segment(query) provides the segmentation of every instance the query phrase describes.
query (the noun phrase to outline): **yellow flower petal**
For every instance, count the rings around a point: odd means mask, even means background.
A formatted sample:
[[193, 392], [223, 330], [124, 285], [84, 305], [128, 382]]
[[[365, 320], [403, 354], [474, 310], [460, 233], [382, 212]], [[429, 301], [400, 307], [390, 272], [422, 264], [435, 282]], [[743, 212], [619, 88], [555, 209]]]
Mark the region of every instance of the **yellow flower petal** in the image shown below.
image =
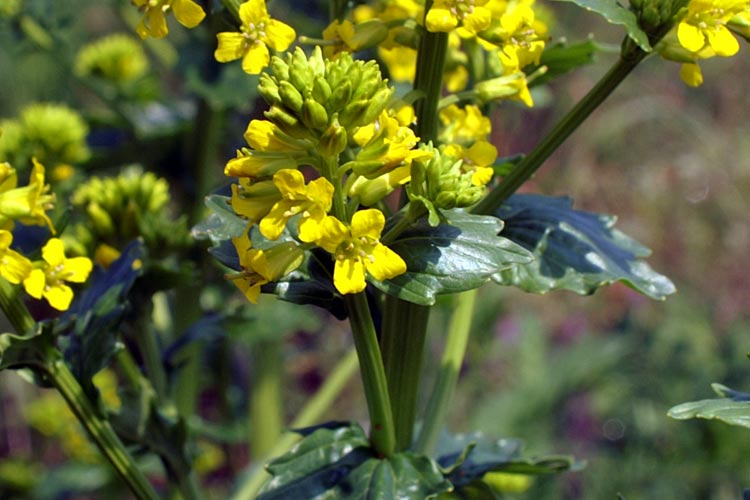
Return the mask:
[[682, 21], [678, 26], [677, 32], [678, 40], [683, 47], [692, 52], [697, 52], [702, 49], [706, 42], [703, 32], [698, 27]]
[[270, 63], [270, 54], [265, 44], [256, 40], [248, 49], [243, 58], [242, 63], [242, 67], [245, 72], [249, 74], [260, 74], [263, 69]]
[[93, 268], [93, 264], [91, 260], [86, 257], [76, 257], [74, 258], [66, 259], [64, 263], [66, 273], [65, 280], [70, 282], [81, 283], [86, 281]]
[[217, 34], [218, 46], [214, 54], [215, 58], [219, 62], [229, 62], [241, 58], [244, 53], [246, 40], [241, 33], [225, 32]]
[[365, 265], [358, 259], [337, 259], [334, 268], [334, 285], [339, 292], [343, 294], [347, 294], [358, 293], [364, 290], [366, 286], [365, 275]]
[[269, 17], [266, 8], [265, 0], [249, 0], [240, 5], [239, 13], [242, 23], [247, 26], [252, 24], [256, 25], [265, 20]]
[[296, 33], [294, 29], [281, 21], [271, 19], [266, 22], [266, 37], [264, 41], [273, 49], [276, 51], [286, 51], [296, 38]]
[[200, 6], [191, 0], [173, 0], [172, 6], [175, 16], [179, 23], [188, 28], [194, 28], [204, 19], [206, 14]]
[[458, 24], [458, 19], [447, 7], [438, 7], [436, 2], [426, 16], [425, 23], [428, 31], [433, 32], [449, 32], [455, 28]]
[[373, 259], [365, 259], [365, 265], [368, 272], [376, 279], [381, 281], [401, 275], [407, 270], [406, 264], [400, 256], [386, 246], [378, 243], [372, 250], [370, 256]]
[[740, 47], [738, 42], [729, 30], [724, 26], [720, 26], [715, 29], [705, 31], [707, 39], [707, 41], [711, 48], [715, 51], [718, 56], [727, 57], [734, 55], [738, 52]]
[[354, 238], [369, 237], [375, 240], [379, 239], [385, 223], [385, 218], [381, 211], [376, 209], [369, 209], [356, 212], [352, 218], [351, 227], [351, 233]]
[[61, 283], [51, 287], [44, 292], [44, 297], [53, 308], [62, 311], [67, 310], [73, 298], [73, 292], [71, 288]]
[[334, 216], [328, 216], [322, 221], [321, 226], [322, 234], [320, 238], [316, 243], [325, 250], [334, 255], [338, 246], [348, 238], [349, 232], [346, 226]]
[[42, 257], [52, 268], [63, 264], [65, 260], [64, 249], [64, 243], [58, 238], [51, 238], [45, 245], [42, 250]]
[[27, 278], [23, 280], [24, 287], [27, 293], [34, 298], [41, 299], [46, 283], [45, 273], [40, 269], [33, 269], [29, 274]]
[[684, 83], [692, 87], [696, 87], [700, 86], [703, 82], [703, 78], [701, 70], [698, 64], [686, 63], [681, 66], [680, 72], [680, 76]]

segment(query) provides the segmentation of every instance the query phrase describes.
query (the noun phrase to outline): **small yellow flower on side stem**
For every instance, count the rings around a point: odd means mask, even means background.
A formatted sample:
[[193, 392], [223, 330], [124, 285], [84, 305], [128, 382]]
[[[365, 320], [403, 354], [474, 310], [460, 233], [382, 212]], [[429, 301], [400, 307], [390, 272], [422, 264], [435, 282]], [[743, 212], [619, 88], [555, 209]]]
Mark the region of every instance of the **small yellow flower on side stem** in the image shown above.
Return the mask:
[[463, 160], [461, 170], [472, 173], [472, 185], [477, 186], [485, 186], [491, 179], [493, 174], [493, 170], [492, 166], [497, 158], [497, 150], [493, 144], [483, 140], [475, 142], [469, 149], [457, 144], [446, 145], [443, 152], [450, 156]]
[[54, 234], [54, 229], [51, 221], [45, 212], [52, 208], [56, 196], [50, 192], [50, 187], [44, 183], [44, 167], [33, 158], [33, 167], [28, 185], [20, 188], [16, 187], [16, 177], [15, 170], [6, 163], [0, 164], [0, 229], [12, 229], [15, 221], [33, 225], [47, 225]]
[[429, 32], [449, 32], [460, 26], [459, 31], [460, 36], [472, 36], [485, 29], [491, 24], [491, 11], [484, 7], [488, 0], [435, 0], [426, 17], [425, 23]]
[[93, 267], [91, 260], [85, 257], [66, 258], [62, 240], [52, 237], [42, 249], [43, 262], [34, 263], [40, 266], [32, 270], [27, 278], [22, 281], [27, 293], [37, 299], [45, 298], [52, 307], [61, 311], [67, 310], [73, 298], [73, 290], [64, 282], [82, 283], [86, 281]]
[[194, 28], [204, 19], [205, 13], [201, 7], [192, 0], [132, 0], [133, 4], [145, 12], [136, 29], [139, 36], [144, 39], [150, 36], [154, 38], [163, 38], [168, 34], [168, 30], [165, 16], [170, 10], [174, 12], [175, 17], [179, 23], [188, 28]]
[[249, 74], [259, 74], [270, 62], [269, 47], [276, 51], [285, 51], [295, 39], [296, 34], [293, 28], [280, 21], [271, 18], [267, 12], [265, 0], [248, 0], [240, 6], [239, 13], [242, 24], [240, 33], [234, 32], [225, 32], [217, 34], [218, 46], [215, 52], [215, 59], [220, 62], [228, 62], [242, 58], [242, 69]]
[[13, 238], [12, 232], [5, 230], [0, 230], [0, 275], [9, 282], [13, 284], [19, 284], [29, 275], [33, 267], [31, 261], [19, 253], [10, 248]]
[[334, 284], [337, 290], [343, 294], [359, 293], [366, 288], [366, 272], [378, 280], [390, 279], [406, 272], [406, 264], [400, 256], [382, 244], [379, 239], [385, 223], [384, 215], [377, 209], [367, 209], [355, 213], [349, 227], [333, 216], [327, 217], [322, 224], [322, 236], [316, 243], [335, 257]]
[[736, 54], [739, 50], [739, 44], [725, 24], [729, 20], [746, 9], [746, 0], [691, 0], [688, 6], [688, 12], [684, 18], [677, 27], [677, 36], [680, 43], [683, 47], [692, 52], [698, 52], [708, 46], [719, 56], [726, 57]]

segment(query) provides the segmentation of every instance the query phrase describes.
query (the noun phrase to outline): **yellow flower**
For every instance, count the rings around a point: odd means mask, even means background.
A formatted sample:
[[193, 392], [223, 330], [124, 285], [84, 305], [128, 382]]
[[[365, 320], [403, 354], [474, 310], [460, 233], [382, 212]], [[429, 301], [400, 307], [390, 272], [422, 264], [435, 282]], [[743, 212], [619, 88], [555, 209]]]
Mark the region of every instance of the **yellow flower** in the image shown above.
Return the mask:
[[93, 267], [91, 260], [85, 257], [66, 258], [62, 240], [52, 237], [42, 249], [42, 255], [44, 262], [39, 263], [41, 267], [33, 269], [27, 278], [23, 280], [23, 284], [28, 294], [37, 299], [45, 298], [53, 308], [63, 311], [67, 310], [73, 298], [73, 291], [64, 282], [82, 283], [86, 281]]
[[299, 239], [304, 242], [312, 242], [320, 238], [320, 223], [326, 216], [331, 207], [335, 187], [323, 177], [314, 180], [306, 185], [303, 174], [297, 170], [285, 169], [274, 174], [273, 181], [281, 194], [281, 200], [274, 204], [270, 211], [261, 221], [259, 227], [261, 234], [273, 241], [280, 237], [289, 219], [296, 215], [301, 214], [298, 225], [299, 229]]
[[12, 229], [16, 220], [26, 224], [37, 225], [47, 225], [54, 234], [54, 229], [51, 221], [45, 211], [52, 208], [56, 196], [49, 192], [50, 187], [44, 183], [44, 167], [37, 160], [33, 159], [34, 166], [31, 173], [29, 183], [26, 187], [16, 188], [16, 172], [6, 163], [0, 165], [0, 229]]
[[271, 179], [254, 182], [247, 178], [239, 178], [239, 184], [232, 184], [231, 188], [232, 190], [231, 205], [235, 213], [250, 220], [252, 223], [256, 223], [266, 216], [271, 209], [281, 198], [281, 193]]
[[491, 133], [491, 123], [489, 119], [483, 115], [479, 107], [472, 105], [467, 105], [464, 109], [460, 108], [456, 105], [451, 105], [440, 111], [439, 116], [444, 128], [441, 132], [440, 136], [442, 142], [447, 143], [458, 143], [463, 144], [472, 143], [477, 140], [484, 140]]
[[739, 44], [725, 24], [729, 20], [746, 9], [747, 0], [691, 0], [688, 6], [688, 12], [677, 27], [677, 36], [680, 43], [683, 47], [692, 52], [698, 52], [708, 45], [717, 55], [726, 57], [736, 54], [739, 50]]
[[359, 293], [366, 288], [366, 272], [378, 280], [390, 279], [406, 272], [406, 264], [400, 256], [379, 242], [379, 239], [386, 220], [378, 209], [367, 209], [355, 213], [349, 227], [331, 215], [322, 222], [322, 236], [316, 243], [335, 257], [334, 285], [341, 294]]
[[435, 32], [449, 32], [461, 25], [458, 34], [463, 37], [471, 37], [490, 26], [491, 18], [491, 11], [484, 7], [488, 0], [435, 0], [426, 17], [425, 22], [428, 31]]
[[462, 167], [462, 171], [468, 172], [472, 172], [472, 185], [477, 186], [485, 186], [491, 179], [494, 171], [492, 165], [495, 161], [497, 157], [497, 150], [493, 144], [483, 140], [474, 143], [469, 149], [457, 144], [446, 145], [444, 149], [444, 153], [455, 158], [463, 160]]
[[388, 68], [390, 78], [395, 81], [406, 82], [412, 82], [415, 76], [416, 70], [417, 50], [407, 47], [399, 46], [395, 46], [391, 48], [380, 47], [378, 51], [378, 55]]
[[13, 239], [12, 232], [5, 230], [0, 230], [0, 275], [12, 284], [19, 284], [26, 278], [33, 268], [31, 261], [19, 253], [10, 248]]
[[205, 13], [201, 7], [192, 0], [130, 0], [139, 8], [145, 12], [136, 29], [137, 32], [142, 39], [146, 39], [149, 35], [155, 38], [163, 38], [168, 34], [168, 30], [165, 15], [172, 9], [178, 22], [188, 28], [194, 28], [204, 19]]
[[271, 18], [267, 12], [265, 0], [248, 0], [240, 6], [239, 13], [242, 23], [240, 33], [234, 32], [225, 32], [217, 34], [218, 46], [215, 52], [215, 59], [220, 62], [227, 62], [242, 58], [242, 69], [249, 74], [259, 74], [270, 62], [269, 46], [276, 51], [285, 51], [295, 39], [296, 34], [293, 28], [280, 21]]
[[348, 20], [339, 21], [336, 19], [323, 31], [323, 39], [331, 43], [323, 47], [323, 52], [326, 57], [333, 58], [341, 52], [355, 52], [368, 49], [376, 46], [388, 37], [388, 28], [380, 19], [374, 19], [355, 24]]
[[246, 234], [241, 237], [232, 239], [234, 245], [239, 257], [240, 265], [242, 269], [240, 273], [228, 276], [243, 293], [251, 303], [257, 303], [261, 286], [270, 282], [275, 281], [296, 269], [304, 261], [304, 252], [293, 242], [283, 243], [266, 250], [252, 248], [251, 242]]

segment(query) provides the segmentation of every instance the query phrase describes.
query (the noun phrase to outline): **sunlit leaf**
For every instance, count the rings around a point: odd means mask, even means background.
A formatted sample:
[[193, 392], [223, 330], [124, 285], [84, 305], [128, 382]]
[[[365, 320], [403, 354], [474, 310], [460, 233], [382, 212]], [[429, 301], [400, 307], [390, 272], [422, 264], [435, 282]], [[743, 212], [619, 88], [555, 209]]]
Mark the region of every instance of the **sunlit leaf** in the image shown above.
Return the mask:
[[511, 197], [495, 214], [505, 222], [505, 228], [501, 234], [532, 252], [535, 258], [532, 262], [516, 264], [503, 270], [494, 276], [495, 281], [505, 285], [513, 285], [532, 293], [543, 293], [557, 289], [567, 289], [582, 294], [588, 294], [603, 286], [616, 282], [621, 282], [652, 298], [663, 299], [676, 290], [673, 284], [668, 278], [655, 272], [641, 259], [650, 255], [650, 250], [613, 227], [615, 223], [615, 217], [574, 210], [570, 199], [528, 194], [519, 194]]
[[615, 0], [558, 0], [571, 2], [586, 10], [597, 13], [606, 19], [610, 23], [624, 26], [629, 37], [641, 47], [644, 51], [649, 52], [652, 50], [646, 34], [639, 26], [636, 15]]

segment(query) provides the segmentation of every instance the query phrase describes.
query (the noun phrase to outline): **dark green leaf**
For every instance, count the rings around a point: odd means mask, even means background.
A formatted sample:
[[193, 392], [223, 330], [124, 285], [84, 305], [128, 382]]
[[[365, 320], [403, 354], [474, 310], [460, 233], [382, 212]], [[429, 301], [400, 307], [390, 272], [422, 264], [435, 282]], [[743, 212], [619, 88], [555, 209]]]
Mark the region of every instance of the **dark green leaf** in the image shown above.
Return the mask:
[[626, 29], [629, 37], [641, 47], [644, 51], [649, 52], [652, 50], [646, 33], [639, 27], [637, 18], [635, 14], [621, 5], [615, 0], [558, 0], [572, 2], [586, 10], [597, 13], [613, 24], [623, 25]]
[[225, 240], [240, 236], [247, 231], [248, 221], [238, 216], [233, 210], [231, 206], [229, 197], [214, 194], [206, 197], [205, 202], [211, 213], [205, 220], [195, 226], [192, 230], [193, 236], [197, 239], [210, 239], [215, 245]]
[[11, 369], [22, 369], [29, 368], [36, 370], [60, 357], [54, 346], [54, 338], [49, 328], [44, 327], [38, 334], [30, 336], [21, 336], [9, 333], [0, 334], [0, 370]]
[[136, 279], [141, 273], [141, 262], [144, 252], [143, 243], [137, 239], [125, 247], [120, 256], [107, 270], [97, 267], [86, 290], [77, 296], [71, 306], [60, 319], [58, 330], [69, 332], [61, 340], [65, 358], [76, 378], [90, 397], [95, 399], [98, 392], [91, 381], [94, 375], [107, 366], [116, 352], [119, 323], [127, 308], [127, 295]]
[[408, 453], [399, 453], [387, 459], [376, 457], [369, 447], [369, 442], [363, 430], [356, 424], [338, 424], [338, 426], [319, 428], [302, 440], [293, 450], [269, 464], [268, 469], [273, 476], [258, 500], [289, 500], [301, 498], [335, 500], [352, 500], [356, 499], [387, 500], [402, 498], [430, 499], [450, 489], [450, 483], [445, 480], [437, 465], [429, 458]]
[[529, 252], [509, 239], [497, 234], [503, 229], [503, 222], [493, 217], [472, 215], [461, 211], [454, 210], [442, 212], [447, 222], [433, 227], [423, 218], [401, 234], [389, 247], [401, 256], [407, 264], [407, 272], [393, 279], [382, 282], [371, 280], [375, 286], [384, 292], [398, 297], [404, 300], [422, 305], [434, 305], [437, 295], [464, 291], [479, 287], [486, 282], [495, 274], [514, 265], [527, 264], [532, 260]]
[[498, 282], [505, 285], [513, 285], [530, 292], [543, 293], [557, 289], [567, 289], [582, 294], [588, 294], [603, 286], [619, 281], [644, 294], [656, 299], [663, 299], [676, 290], [669, 279], [655, 272], [641, 259], [650, 255], [649, 250], [613, 227], [615, 222], [615, 217], [589, 213], [572, 209], [571, 199], [527, 194], [513, 195], [497, 212], [497, 216], [505, 221], [505, 228], [502, 235], [531, 251], [536, 259], [530, 263], [515, 264], [492, 277]]
[[521, 456], [522, 445], [520, 441], [515, 439], [491, 439], [480, 432], [451, 436], [444, 432], [441, 436], [436, 454], [439, 464], [448, 472], [447, 477], [456, 488], [460, 489], [483, 477], [488, 471], [500, 471], [525, 474], [526, 475], [556, 473], [572, 469], [576, 464], [572, 458], [567, 456], [550, 456], [525, 458]]

